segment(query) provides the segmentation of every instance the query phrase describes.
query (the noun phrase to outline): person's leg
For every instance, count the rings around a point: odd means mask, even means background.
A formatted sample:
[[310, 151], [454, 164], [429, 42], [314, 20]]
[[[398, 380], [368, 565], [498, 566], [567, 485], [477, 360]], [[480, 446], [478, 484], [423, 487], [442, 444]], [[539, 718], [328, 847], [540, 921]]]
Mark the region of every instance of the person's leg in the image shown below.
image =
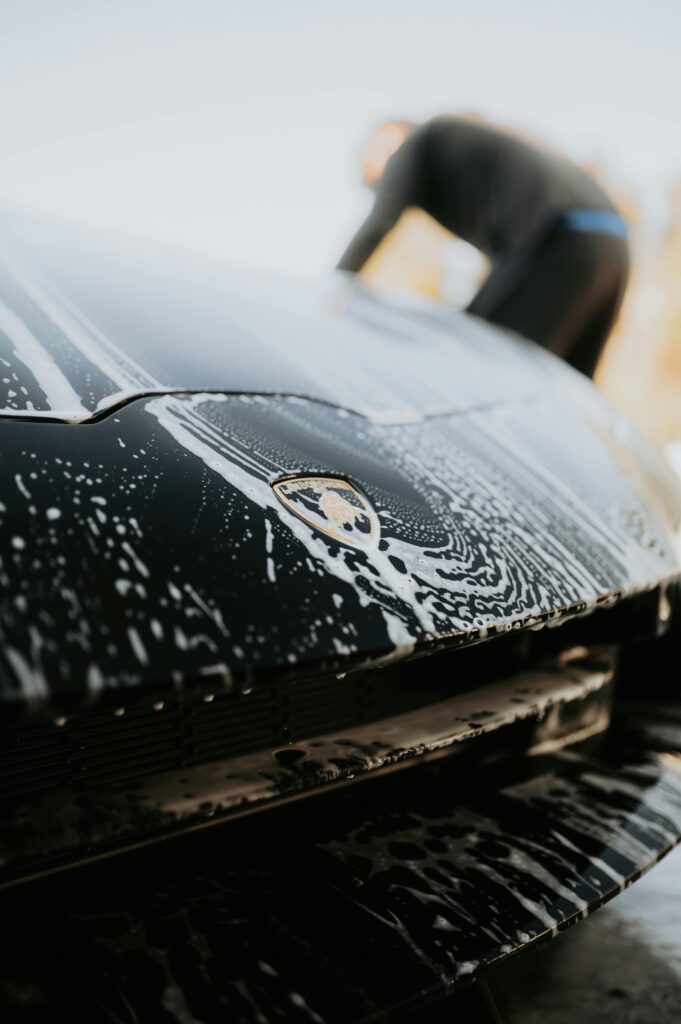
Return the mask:
[[592, 311], [580, 332], [573, 334], [568, 352], [565, 357], [570, 364], [588, 376], [593, 377], [602, 352], [619, 315], [629, 276], [629, 259], [628, 248], [623, 239], [601, 236], [600, 247], [602, 251], [601, 272], [594, 283], [592, 298]]
[[511, 255], [497, 264], [469, 306], [469, 311], [490, 321], [514, 330], [547, 348], [585, 372], [592, 373], [621, 301], [628, 272], [627, 246], [623, 239], [612, 236], [553, 230], [534, 248]]

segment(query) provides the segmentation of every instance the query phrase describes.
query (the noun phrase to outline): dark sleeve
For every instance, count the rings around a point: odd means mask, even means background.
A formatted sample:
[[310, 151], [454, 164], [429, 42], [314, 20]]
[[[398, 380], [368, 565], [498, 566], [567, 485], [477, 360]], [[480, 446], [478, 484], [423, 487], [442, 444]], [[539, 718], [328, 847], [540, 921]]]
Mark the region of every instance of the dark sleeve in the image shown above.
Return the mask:
[[386, 235], [395, 225], [404, 210], [411, 205], [417, 205], [421, 185], [423, 137], [418, 130], [408, 138], [390, 159], [378, 186], [376, 198], [372, 210], [351, 241], [337, 265], [339, 269], [357, 272], [361, 269]]

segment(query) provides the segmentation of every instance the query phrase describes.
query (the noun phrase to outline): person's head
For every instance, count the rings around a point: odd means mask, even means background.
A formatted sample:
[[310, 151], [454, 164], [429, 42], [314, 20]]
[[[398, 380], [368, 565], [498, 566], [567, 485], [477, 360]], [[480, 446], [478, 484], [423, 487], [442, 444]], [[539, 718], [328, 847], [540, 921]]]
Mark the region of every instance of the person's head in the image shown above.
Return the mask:
[[415, 126], [413, 122], [402, 119], [394, 119], [380, 122], [373, 130], [362, 152], [361, 159], [361, 172], [363, 184], [369, 187], [374, 187], [380, 179], [388, 161], [393, 154], [402, 144]]

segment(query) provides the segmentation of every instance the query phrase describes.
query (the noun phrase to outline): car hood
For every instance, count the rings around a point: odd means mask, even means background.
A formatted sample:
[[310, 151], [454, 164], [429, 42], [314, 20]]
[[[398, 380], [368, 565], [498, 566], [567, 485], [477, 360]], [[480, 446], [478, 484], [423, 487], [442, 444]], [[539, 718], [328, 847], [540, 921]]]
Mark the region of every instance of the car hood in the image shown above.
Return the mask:
[[[320, 291], [254, 282], [221, 271], [206, 284], [195, 267], [170, 277], [149, 259], [143, 276], [136, 256], [124, 265], [99, 252], [78, 263], [64, 235], [64, 256], [51, 233], [43, 249], [18, 242], [1, 281], [6, 400], [0, 431], [3, 471], [0, 489], [1, 616], [0, 693], [9, 701], [65, 707], [74, 701], [108, 698], [122, 705], [142, 694], [252, 686], [254, 679], [287, 672], [324, 671], [342, 675], [354, 666], [557, 621], [657, 585], [678, 573], [679, 492], [656, 451], [604, 404], [588, 382], [534, 346], [461, 314], [380, 298], [345, 280]], [[356, 545], [346, 527], [332, 532], [282, 492], [293, 476], [357, 500], [372, 527]]]
[[5, 371], [0, 382], [0, 414], [85, 421], [139, 395], [180, 391], [214, 391], [297, 395], [342, 407], [379, 422], [399, 422], [522, 400], [540, 391], [550, 370], [538, 351], [527, 342], [489, 330], [481, 321], [430, 302], [384, 297], [363, 287], [351, 276], [338, 273], [316, 287], [228, 271], [222, 266], [29, 221], [4, 218], [0, 254], [0, 353]]

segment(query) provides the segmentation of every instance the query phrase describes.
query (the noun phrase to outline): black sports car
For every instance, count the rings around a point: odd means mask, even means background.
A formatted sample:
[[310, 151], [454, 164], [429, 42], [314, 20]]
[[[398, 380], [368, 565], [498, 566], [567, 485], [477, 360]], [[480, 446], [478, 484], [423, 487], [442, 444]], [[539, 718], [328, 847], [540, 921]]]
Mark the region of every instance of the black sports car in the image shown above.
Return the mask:
[[0, 884], [6, 949], [0, 962], [0, 1004], [4, 1021], [378, 1021], [413, 1016], [478, 979], [484, 968], [586, 915], [660, 858], [681, 837], [681, 714], [668, 693], [651, 703], [663, 673], [662, 636], [674, 621], [681, 534], [681, 488], [658, 454], [582, 377], [531, 343], [434, 304], [383, 297], [340, 275], [318, 290], [257, 278], [25, 221], [4, 219], [0, 256], [0, 571], [1, 575]]

